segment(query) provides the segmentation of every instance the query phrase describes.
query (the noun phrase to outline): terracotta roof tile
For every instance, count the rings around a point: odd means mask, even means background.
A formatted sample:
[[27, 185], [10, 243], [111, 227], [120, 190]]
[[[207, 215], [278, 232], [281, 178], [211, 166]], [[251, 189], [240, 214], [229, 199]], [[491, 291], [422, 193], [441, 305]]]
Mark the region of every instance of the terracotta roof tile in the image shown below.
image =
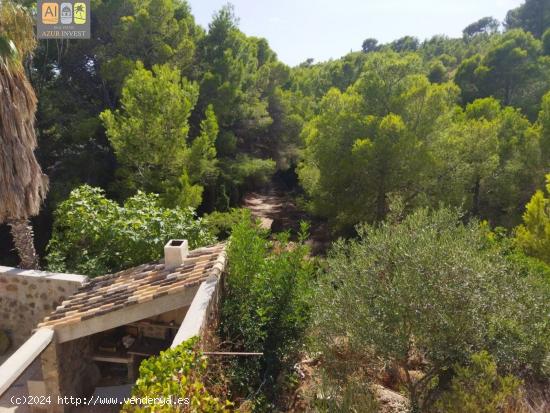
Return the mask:
[[151, 301], [164, 296], [177, 293], [187, 288], [194, 287], [211, 276], [219, 276], [224, 269], [226, 260], [225, 245], [222, 243], [190, 251], [184, 263], [176, 268], [165, 268], [164, 263], [157, 263], [145, 264], [116, 273], [94, 278], [90, 280], [85, 284], [73, 295], [66, 300], [40, 324], [39, 327], [53, 327], [61, 325], [71, 324], [96, 317], [128, 306]]

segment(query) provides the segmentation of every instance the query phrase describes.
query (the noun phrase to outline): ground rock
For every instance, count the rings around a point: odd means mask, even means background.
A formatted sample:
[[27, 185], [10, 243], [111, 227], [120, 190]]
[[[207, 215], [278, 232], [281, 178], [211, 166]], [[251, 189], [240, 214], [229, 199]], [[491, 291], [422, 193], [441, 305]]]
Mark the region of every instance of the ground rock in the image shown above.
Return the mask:
[[400, 394], [395, 392], [380, 385], [373, 385], [373, 390], [376, 398], [379, 404], [379, 413], [408, 413], [408, 409], [409, 403], [408, 399]]

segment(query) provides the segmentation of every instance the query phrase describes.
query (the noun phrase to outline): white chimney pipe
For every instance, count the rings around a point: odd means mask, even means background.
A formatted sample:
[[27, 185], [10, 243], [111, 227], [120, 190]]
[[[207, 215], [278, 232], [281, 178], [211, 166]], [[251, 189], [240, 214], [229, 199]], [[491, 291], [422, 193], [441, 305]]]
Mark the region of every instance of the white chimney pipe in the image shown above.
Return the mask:
[[182, 265], [184, 261], [188, 255], [188, 240], [171, 240], [164, 246], [165, 266], [167, 268], [174, 268]]

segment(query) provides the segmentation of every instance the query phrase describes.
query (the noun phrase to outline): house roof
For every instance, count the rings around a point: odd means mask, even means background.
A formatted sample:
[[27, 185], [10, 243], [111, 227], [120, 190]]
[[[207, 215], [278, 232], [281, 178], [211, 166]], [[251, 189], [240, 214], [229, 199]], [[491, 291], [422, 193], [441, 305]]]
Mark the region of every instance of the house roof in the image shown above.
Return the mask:
[[38, 327], [49, 327], [53, 328], [76, 323], [96, 317], [128, 307], [151, 301], [161, 297], [182, 292], [182, 290], [196, 286], [212, 276], [219, 277], [224, 270], [226, 260], [225, 245], [223, 243], [197, 249], [190, 251], [182, 265], [174, 268], [165, 268], [164, 263], [154, 263], [142, 265], [109, 275], [94, 278], [78, 289], [76, 293], [60, 304]]

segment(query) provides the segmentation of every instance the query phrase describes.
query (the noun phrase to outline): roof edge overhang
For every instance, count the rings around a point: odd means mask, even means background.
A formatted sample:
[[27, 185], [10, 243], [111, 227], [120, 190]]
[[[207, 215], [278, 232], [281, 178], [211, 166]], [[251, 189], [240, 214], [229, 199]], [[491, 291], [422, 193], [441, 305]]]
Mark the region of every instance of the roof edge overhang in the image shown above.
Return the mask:
[[183, 307], [190, 306], [200, 285], [185, 287], [179, 292], [161, 297], [141, 303], [137, 302], [136, 304], [111, 312], [74, 323], [54, 325], [51, 327], [55, 330], [57, 343], [62, 343], [74, 340], [118, 327]]

